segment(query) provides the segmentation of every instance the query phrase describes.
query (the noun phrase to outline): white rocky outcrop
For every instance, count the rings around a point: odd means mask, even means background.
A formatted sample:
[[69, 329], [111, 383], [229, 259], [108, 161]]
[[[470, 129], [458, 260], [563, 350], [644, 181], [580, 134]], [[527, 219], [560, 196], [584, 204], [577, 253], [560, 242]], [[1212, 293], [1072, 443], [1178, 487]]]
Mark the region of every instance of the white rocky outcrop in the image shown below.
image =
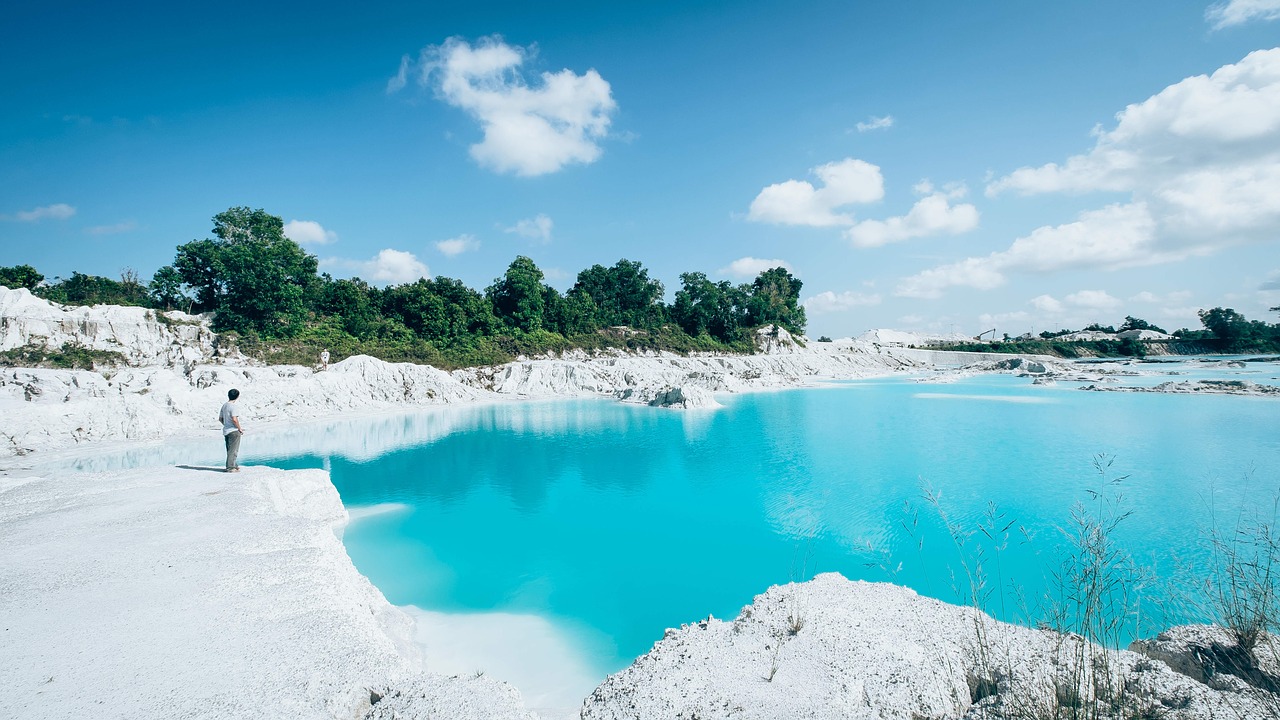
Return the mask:
[[70, 344], [101, 351], [120, 353], [130, 365], [177, 365], [209, 361], [215, 356], [214, 335], [208, 328], [207, 319], [175, 311], [166, 312], [159, 318], [156, 311], [143, 308], [108, 305], [82, 306], [65, 306], [36, 297], [25, 289], [10, 289], [0, 285], [0, 351], [30, 346], [54, 349]]
[[1248, 380], [1206, 380], [1169, 381], [1153, 386], [1134, 386], [1112, 385], [1106, 386], [1090, 385], [1080, 388], [1083, 390], [1117, 392], [1145, 392], [1179, 394], [1221, 394], [1234, 395], [1280, 397], [1280, 386], [1255, 383]]
[[472, 368], [451, 373], [411, 363], [389, 363], [364, 356], [349, 357], [321, 372], [303, 366], [262, 366], [218, 346], [204, 319], [178, 314], [171, 323], [157, 320], [153, 311], [112, 306], [72, 307], [51, 303], [22, 290], [0, 289], [0, 350], [33, 345], [55, 348], [70, 344], [123, 354], [128, 366], [90, 371], [0, 367], [0, 411], [7, 420], [0, 429], [0, 458], [65, 449], [90, 441], [153, 440], [208, 431], [229, 388], [241, 389], [244, 418], [254, 425], [323, 419], [352, 412], [401, 411], [443, 404], [512, 398], [612, 397], [672, 408], [716, 407], [713, 393], [802, 385], [826, 379], [860, 378], [928, 367], [928, 360], [915, 351], [896, 350], [850, 340], [803, 345], [782, 327], [761, 329], [762, 353], [746, 356], [598, 353], [571, 352], [560, 358], [523, 360], [496, 367]]
[[645, 388], [638, 390], [627, 388], [617, 392], [618, 399], [625, 403], [640, 404], [656, 407], [687, 409], [720, 407], [710, 390], [696, 386], [690, 385], [676, 387], [668, 386], [657, 388]]
[[1253, 689], [1217, 690], [1136, 653], [1107, 651], [1073, 636], [1001, 623], [972, 608], [948, 605], [892, 584], [852, 582], [834, 573], [821, 575], [808, 582], [770, 588], [730, 622], [712, 618], [671, 631], [633, 665], [605, 680], [583, 704], [583, 720], [635, 718], [798, 718], [883, 719], [1021, 717], [1050, 717], [1065, 704], [1078, 705], [1087, 717], [1159, 717], [1180, 720], [1232, 717], [1270, 717], [1280, 698]]
[[[124, 471], [2, 481], [0, 488], [0, 544], [4, 549], [0, 610], [4, 662], [0, 663], [0, 717], [83, 718], [101, 717], [302, 718], [320, 720], [395, 717], [441, 717], [485, 720], [530, 718], [513, 689], [489, 678], [453, 678], [423, 673], [423, 660], [411, 637], [411, 621], [355, 570], [338, 535], [348, 516], [325, 472], [246, 467], [241, 474], [155, 467]], [[418, 713], [391, 714], [406, 695], [415, 698]]]

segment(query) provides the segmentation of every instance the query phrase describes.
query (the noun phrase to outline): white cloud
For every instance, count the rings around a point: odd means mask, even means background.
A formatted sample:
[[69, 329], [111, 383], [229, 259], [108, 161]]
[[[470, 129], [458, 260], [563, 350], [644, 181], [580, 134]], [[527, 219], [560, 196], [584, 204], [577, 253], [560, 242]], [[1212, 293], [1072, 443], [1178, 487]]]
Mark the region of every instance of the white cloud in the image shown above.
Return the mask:
[[534, 217], [520, 220], [513, 226], [504, 228], [504, 232], [516, 234], [545, 244], [551, 241], [554, 222], [549, 216], [541, 213]]
[[336, 233], [322, 227], [318, 222], [310, 221], [291, 220], [283, 226], [284, 235], [300, 245], [327, 245], [335, 242], [339, 239]]
[[1118, 114], [1115, 129], [1096, 131], [1097, 141], [1089, 152], [1068, 158], [1065, 163], [1022, 168], [987, 185], [988, 196], [1010, 191], [1022, 194], [1107, 191], [1132, 193], [1132, 203], [1146, 205], [1153, 222], [1154, 241], [1169, 249], [1193, 246], [1216, 247], [1249, 241], [1273, 239], [1280, 228], [1280, 48], [1252, 52], [1237, 64], [1222, 66], [1214, 74], [1188, 77], [1140, 103], [1132, 104]]
[[76, 207], [63, 203], [58, 203], [45, 206], [37, 207], [30, 210], [19, 211], [11, 218], [21, 222], [36, 222], [46, 219], [66, 220], [76, 214]]
[[1065, 269], [1093, 269], [1110, 270], [1175, 261], [1210, 252], [1206, 246], [1161, 248], [1157, 242], [1156, 224], [1145, 203], [1112, 206], [1082, 213], [1077, 221], [1057, 226], [1044, 226], [1017, 240], [1007, 250], [992, 253], [984, 257], [973, 257], [927, 270], [905, 279], [898, 286], [895, 294], [908, 297], [937, 298], [949, 287], [964, 286], [985, 290], [1005, 284], [1006, 273], [1023, 271], [1047, 273]]
[[1031, 315], [1025, 311], [1012, 311], [1014, 312], [998, 313], [994, 314], [988, 313], [984, 313], [978, 316], [978, 320], [981, 327], [985, 328], [989, 327], [998, 329], [1011, 323], [1016, 324], [1028, 324], [1032, 319]]
[[421, 278], [431, 278], [429, 268], [411, 253], [392, 249], [382, 249], [373, 259], [361, 261], [339, 258], [327, 258], [320, 261], [320, 266], [344, 269], [350, 271], [364, 279], [373, 283], [398, 284], [413, 282]]
[[441, 45], [424, 48], [416, 62], [406, 56], [386, 87], [389, 93], [404, 88], [412, 77], [422, 86], [431, 86], [444, 101], [467, 112], [480, 123], [485, 139], [470, 147], [470, 154], [479, 164], [501, 173], [534, 176], [555, 172], [572, 163], [593, 163], [603, 153], [598, 143], [607, 135], [615, 105], [610, 86], [593, 68], [580, 75], [568, 69], [542, 73], [536, 86], [527, 83], [520, 68], [535, 50], [508, 45], [497, 35], [480, 39], [475, 46], [458, 37], [449, 38]]
[[[906, 216], [891, 217], [885, 220], [868, 220], [857, 223], [844, 233], [856, 247], [868, 248], [913, 238], [945, 234], [958, 234], [970, 231], [978, 226], [979, 213], [971, 203], [951, 205], [948, 194], [943, 192], [933, 192], [915, 203]], [[932, 192], [932, 186], [925, 181], [917, 189], [927, 188]]]
[[460, 254], [478, 249], [480, 245], [479, 241], [472, 235], [468, 234], [464, 234], [456, 237], [436, 242], [435, 245], [438, 251], [448, 257], [454, 257]]
[[912, 297], [938, 297], [947, 287], [966, 286], [986, 290], [1005, 282], [1005, 272], [1048, 273], [1063, 269], [1111, 270], [1183, 260], [1242, 242], [1274, 241], [1280, 234], [1280, 113], [1280, 49], [1258, 51], [1207, 76], [1189, 77], [1118, 113], [1115, 130], [1098, 132], [1093, 150], [1056, 164], [1020, 169], [986, 186], [989, 197], [1009, 190], [1022, 193], [1115, 191], [1131, 193], [1132, 200], [1081, 213], [1077, 222], [1043, 227], [1017, 240], [1007, 250], [930, 269], [903, 280], [897, 294]]
[[740, 278], [754, 278], [764, 271], [781, 266], [790, 272], [792, 269], [789, 263], [780, 259], [763, 259], [747, 256], [733, 261], [727, 266], [718, 270], [719, 274]]
[[1149, 304], [1172, 303], [1182, 302], [1190, 298], [1193, 294], [1189, 291], [1172, 291], [1163, 295], [1159, 295], [1148, 291], [1141, 291], [1127, 299], [1131, 302], [1145, 303]]
[[873, 116], [864, 122], [859, 122], [855, 125], [858, 132], [866, 132], [879, 129], [884, 129], [892, 127], [894, 123], [894, 118], [890, 115], [879, 117]]
[[129, 220], [109, 225], [105, 225], [93, 226], [85, 229], [86, 233], [92, 235], [111, 235], [129, 232], [138, 228], [136, 221]]
[[815, 314], [846, 311], [855, 307], [879, 305], [883, 299], [879, 294], [868, 295], [849, 291], [838, 293], [831, 291], [826, 291], [804, 300], [802, 304], [808, 312]]
[[1102, 290], [1083, 290], [1066, 296], [1065, 301], [1074, 306], [1094, 310], [1115, 310], [1121, 305], [1121, 301]]
[[1241, 24], [1256, 19], [1265, 21], [1274, 20], [1280, 18], [1280, 0], [1228, 0], [1209, 6], [1206, 11], [1206, 20], [1212, 23], [1214, 30]]
[[1265, 281], [1261, 284], [1259, 289], [1263, 291], [1280, 291], [1280, 271], [1276, 271], [1271, 273]]
[[1015, 242], [1006, 250], [933, 268], [901, 281], [898, 295], [932, 298], [953, 285], [987, 289], [1002, 285], [1008, 272], [1052, 272], [1065, 269], [1109, 270], [1179, 261], [1243, 242], [1274, 241], [1280, 234], [1280, 50], [1255, 51], [1236, 64], [1223, 66], [1211, 75], [1189, 77], [1118, 113], [1115, 129], [1096, 131], [1097, 140], [1090, 152], [1069, 158], [1065, 163], [1022, 168], [987, 185], [987, 194], [1109, 191], [1130, 193], [1131, 200], [1080, 213], [1076, 222], [1038, 228]]
[[1062, 303], [1048, 294], [1044, 294], [1033, 298], [1029, 301], [1036, 309], [1046, 313], [1055, 314], [1062, 312], [1065, 309]]
[[853, 225], [853, 216], [836, 211], [851, 204], [876, 202], [884, 197], [883, 178], [879, 167], [858, 159], [847, 158], [841, 161], [829, 163], [812, 169], [811, 173], [821, 181], [823, 187], [817, 188], [806, 180], [790, 180], [765, 187], [751, 203], [748, 220], [781, 224], [821, 227]]

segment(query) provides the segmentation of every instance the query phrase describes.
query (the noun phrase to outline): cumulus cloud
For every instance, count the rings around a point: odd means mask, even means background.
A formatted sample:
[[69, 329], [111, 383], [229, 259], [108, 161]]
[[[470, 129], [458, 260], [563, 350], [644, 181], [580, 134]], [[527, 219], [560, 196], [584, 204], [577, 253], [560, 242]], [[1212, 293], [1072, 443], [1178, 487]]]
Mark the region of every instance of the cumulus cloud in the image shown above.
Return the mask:
[[1062, 312], [1065, 309], [1062, 303], [1048, 294], [1044, 294], [1033, 298], [1029, 301], [1036, 309], [1046, 313], [1055, 314]]
[[1206, 20], [1212, 24], [1214, 29], [1220, 29], [1231, 26], [1242, 24], [1255, 19], [1265, 21], [1274, 20], [1280, 18], [1280, 0], [1226, 0], [1207, 7], [1206, 14]]
[[534, 54], [534, 49], [508, 45], [498, 35], [480, 39], [474, 46], [455, 36], [442, 44], [425, 48], [416, 60], [404, 56], [397, 73], [388, 81], [387, 92], [398, 92], [414, 78], [422, 87], [431, 87], [443, 101], [468, 113], [480, 124], [484, 139], [470, 148], [470, 155], [480, 164], [501, 173], [534, 176], [555, 172], [571, 163], [594, 163], [602, 153], [599, 142], [606, 136], [616, 107], [609, 84], [593, 68], [580, 75], [568, 69], [541, 73], [536, 83], [529, 83], [520, 70]]
[[803, 180], [790, 180], [765, 187], [751, 203], [748, 220], [788, 225], [823, 227], [853, 225], [852, 215], [837, 210], [852, 204], [876, 202], [884, 197], [883, 178], [879, 167], [858, 159], [848, 158], [814, 168], [810, 171], [821, 182], [822, 188]]
[[801, 302], [808, 313], [819, 314], [846, 311], [855, 307], [879, 305], [883, 299], [878, 293], [870, 295], [848, 291], [837, 293], [830, 291], [824, 291]]
[[436, 242], [435, 245], [438, 251], [448, 257], [454, 257], [466, 252], [475, 250], [480, 247], [480, 242], [472, 235], [468, 234], [464, 234], [456, 237]]
[[1155, 225], [1144, 204], [1111, 205], [1100, 210], [1083, 213], [1077, 222], [1039, 228], [1014, 242], [1009, 249], [933, 268], [904, 279], [895, 292], [905, 297], [937, 298], [949, 287], [962, 286], [983, 290], [995, 288], [1005, 283], [1008, 272], [1025, 271], [1045, 273], [1070, 268], [1112, 269], [1165, 262], [1186, 257], [1203, 250], [1188, 247], [1177, 252], [1162, 250], [1155, 244]]
[[1065, 301], [1074, 306], [1094, 310], [1114, 310], [1121, 305], [1121, 301], [1104, 291], [1098, 290], [1084, 290], [1067, 295]]
[[1280, 232], [1280, 48], [1276, 49], [1253, 52], [1236, 64], [1223, 66], [1212, 74], [1187, 78], [1118, 113], [1114, 129], [1097, 131], [1093, 149], [1058, 164], [1021, 168], [987, 185], [989, 197], [1009, 192], [1026, 195], [1056, 192], [1080, 193], [1101, 191], [1130, 193], [1130, 200], [1081, 213], [1076, 222], [1038, 228], [1003, 251], [927, 270], [901, 282], [899, 295], [936, 298], [947, 287], [960, 285], [984, 289], [1000, 285], [1010, 271], [1051, 272], [1068, 268], [1105, 270], [1178, 261], [1239, 243], [1273, 241]]
[[370, 282], [388, 284], [399, 284], [412, 282], [422, 278], [431, 278], [429, 268], [411, 253], [393, 249], [383, 249], [372, 259], [364, 261], [336, 258], [326, 258], [320, 262], [320, 266], [347, 270]]
[[859, 222], [845, 231], [846, 237], [857, 247], [865, 248], [876, 247], [912, 238], [946, 234], [951, 235], [967, 232], [978, 226], [979, 214], [976, 208], [968, 203], [952, 205], [950, 201], [952, 194], [947, 192], [933, 192], [932, 186], [925, 182], [916, 186], [918, 190], [926, 188], [932, 193], [916, 202], [907, 214], [882, 220], [867, 220]]
[[504, 232], [511, 233], [545, 244], [551, 241], [554, 222], [550, 217], [544, 214], [539, 214], [534, 217], [520, 220], [513, 226], [504, 228]]
[[137, 227], [137, 222], [130, 220], [108, 225], [101, 225], [89, 227], [84, 230], [88, 234], [98, 236], [119, 234], [134, 231]]
[[76, 207], [63, 203], [57, 203], [49, 205], [37, 207], [30, 210], [19, 211], [11, 217], [5, 217], [5, 219], [11, 219], [23, 222], [36, 222], [46, 219], [66, 220], [76, 214]]
[[310, 221], [291, 220], [284, 225], [283, 231], [286, 237], [301, 245], [327, 245], [335, 242], [339, 239], [336, 233], [322, 227], [318, 222]]
[[792, 269], [789, 263], [780, 259], [763, 259], [747, 256], [731, 262], [728, 266], [721, 268], [716, 272], [720, 274], [738, 278], [754, 278], [764, 271], [781, 266], [790, 272]]
[[894, 118], [890, 115], [886, 115], [881, 117], [872, 116], [866, 122], [857, 122], [856, 126], [857, 132], [866, 132], [879, 129], [886, 129], [892, 127], [894, 123]]

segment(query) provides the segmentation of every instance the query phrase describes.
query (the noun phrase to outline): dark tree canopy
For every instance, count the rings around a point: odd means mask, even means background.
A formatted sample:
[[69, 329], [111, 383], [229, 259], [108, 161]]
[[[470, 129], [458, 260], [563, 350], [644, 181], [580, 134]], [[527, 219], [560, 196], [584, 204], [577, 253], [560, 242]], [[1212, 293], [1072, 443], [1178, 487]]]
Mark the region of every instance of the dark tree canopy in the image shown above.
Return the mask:
[[640, 262], [623, 259], [610, 268], [598, 264], [580, 272], [571, 292], [585, 293], [596, 305], [596, 320], [599, 326], [615, 326], [624, 325], [636, 328], [655, 328], [666, 320], [662, 301], [664, 289], [660, 282], [649, 278], [648, 272]]
[[29, 265], [24, 264], [10, 267], [0, 267], [0, 285], [13, 289], [22, 289], [33, 290], [44, 280], [44, 276], [33, 267]]
[[542, 284], [543, 273], [529, 257], [519, 255], [511, 264], [503, 276], [494, 280], [494, 284], [485, 291], [492, 304], [494, 314], [509, 326], [527, 333], [542, 330], [546, 304], [545, 292]]
[[183, 283], [181, 274], [171, 265], [166, 265], [157, 270], [148, 286], [148, 290], [151, 301], [159, 309], [167, 310], [185, 306], [188, 299], [182, 292]]
[[1222, 341], [1229, 347], [1233, 346], [1246, 339], [1250, 332], [1250, 323], [1243, 315], [1229, 308], [1216, 307], [1209, 310], [1200, 310], [1198, 314], [1204, 327], [1208, 330], [1218, 339]]
[[681, 288], [676, 294], [670, 311], [671, 319], [690, 335], [696, 337], [704, 333], [723, 341], [731, 341], [748, 322], [748, 286], [735, 287], [727, 281], [716, 283], [709, 280], [703, 272], [693, 272], [680, 274]]
[[73, 272], [71, 277], [37, 288], [37, 295], [56, 302], [81, 305], [110, 304], [128, 306], [146, 306], [151, 303], [146, 289], [137, 279], [136, 274], [126, 270], [119, 281], [104, 277]]
[[777, 323], [793, 334], [803, 334], [806, 324], [805, 309], [799, 305], [799, 296], [803, 283], [781, 266], [761, 273], [752, 284], [751, 298], [748, 302], [748, 322], [750, 326], [758, 326]]
[[216, 309], [216, 329], [247, 330], [287, 337], [297, 332], [305, 321], [318, 283], [316, 259], [283, 234], [283, 220], [264, 211], [240, 207], [230, 209], [213, 217], [215, 239], [198, 240], [179, 247], [174, 265], [185, 283], [195, 290], [197, 304], [201, 310]]
[[1165, 333], [1163, 329], [1148, 322], [1142, 319], [1131, 316], [1126, 316], [1125, 321], [1120, 327], [1119, 332], [1131, 330], [1150, 330], [1156, 332]]

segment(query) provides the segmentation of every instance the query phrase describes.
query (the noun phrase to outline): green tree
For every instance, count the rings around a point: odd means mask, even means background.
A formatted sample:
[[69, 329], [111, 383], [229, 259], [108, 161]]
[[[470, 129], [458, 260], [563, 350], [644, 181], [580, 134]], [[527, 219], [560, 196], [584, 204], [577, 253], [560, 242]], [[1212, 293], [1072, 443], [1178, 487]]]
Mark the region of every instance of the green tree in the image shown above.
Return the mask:
[[747, 322], [748, 291], [744, 287], [735, 287], [727, 281], [713, 283], [701, 272], [680, 274], [681, 288], [677, 293], [670, 310], [671, 319], [690, 335], [695, 337], [704, 333], [723, 341], [730, 341]]
[[378, 329], [381, 316], [379, 308], [380, 300], [378, 290], [359, 278], [335, 280], [326, 273], [321, 278], [317, 309], [324, 316], [339, 319], [344, 331], [351, 336], [361, 339], [367, 339]]
[[769, 324], [778, 324], [793, 334], [802, 334], [807, 323], [805, 309], [798, 303], [802, 282], [781, 266], [762, 272], [751, 284], [751, 294], [747, 304], [749, 325], [754, 327]]
[[659, 327], [665, 320], [665, 309], [662, 302], [664, 289], [660, 282], [649, 278], [647, 271], [640, 262], [621, 259], [612, 268], [597, 264], [579, 273], [575, 284], [571, 291], [584, 293], [590, 297], [597, 307], [597, 320], [601, 326], [627, 325], [634, 328], [649, 329]]
[[598, 308], [591, 296], [585, 292], [577, 290], [571, 290], [561, 298], [555, 309], [554, 318], [556, 331], [567, 337], [595, 332], [600, 326], [598, 319]]
[[148, 286], [148, 294], [153, 305], [160, 309], [168, 310], [182, 306], [187, 299], [182, 290], [182, 275], [171, 265], [166, 265], [156, 271]]
[[494, 284], [486, 289], [486, 295], [492, 303], [494, 314], [510, 327], [526, 332], [534, 332], [543, 328], [546, 301], [542, 283], [543, 273], [529, 257], [519, 255], [510, 265], [503, 277], [495, 279]]
[[282, 219], [263, 211], [238, 206], [213, 217], [215, 239], [198, 240], [179, 247], [174, 264], [186, 284], [195, 290], [197, 303], [201, 310], [217, 310], [214, 323], [217, 330], [257, 331], [269, 337], [288, 337], [296, 333], [307, 319], [319, 283], [316, 258], [284, 235]]
[[1125, 322], [1119, 327], [1119, 332], [1124, 332], [1130, 330], [1150, 330], [1155, 332], [1166, 333], [1163, 329], [1157, 326], [1153, 325], [1142, 319], [1131, 316], [1125, 316]]
[[44, 276], [33, 267], [29, 265], [24, 264], [10, 267], [0, 267], [0, 285], [13, 289], [22, 289], [33, 290], [44, 280]]
[[149, 306], [150, 300], [145, 289], [137, 279], [136, 273], [126, 269], [120, 281], [105, 277], [73, 272], [71, 278], [59, 279], [55, 283], [37, 288], [37, 294], [52, 301], [76, 305], [110, 304], [126, 306]]
[[1204, 327], [1208, 330], [1228, 348], [1239, 346], [1250, 338], [1253, 328], [1243, 315], [1229, 308], [1216, 307], [1209, 310], [1200, 310], [1198, 314]]

